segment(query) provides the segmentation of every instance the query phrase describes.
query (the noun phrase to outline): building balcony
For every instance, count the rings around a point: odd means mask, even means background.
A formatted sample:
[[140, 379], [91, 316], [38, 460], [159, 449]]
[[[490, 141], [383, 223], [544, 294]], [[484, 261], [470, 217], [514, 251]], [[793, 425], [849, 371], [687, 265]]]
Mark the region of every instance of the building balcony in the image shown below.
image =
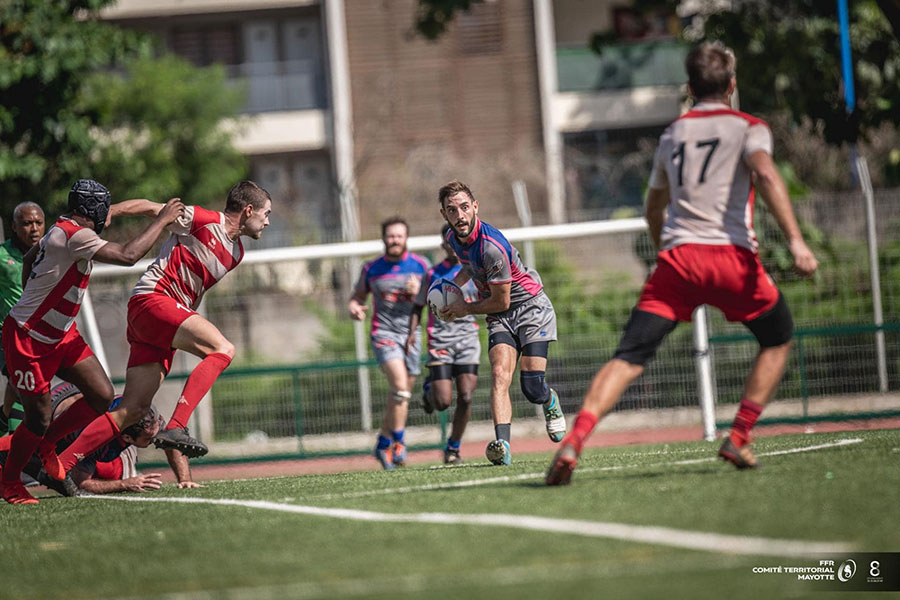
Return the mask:
[[230, 84], [245, 90], [246, 100], [242, 112], [249, 113], [259, 113], [277, 111], [294, 111], [326, 108], [326, 88], [323, 67], [320, 61], [310, 60], [293, 60], [265, 63], [257, 62], [226, 66]]
[[649, 42], [605, 45], [599, 54], [588, 48], [557, 48], [558, 88], [559, 92], [594, 92], [629, 89], [642, 87], [681, 86], [686, 80], [684, 63], [689, 47], [681, 42], [668, 40]]

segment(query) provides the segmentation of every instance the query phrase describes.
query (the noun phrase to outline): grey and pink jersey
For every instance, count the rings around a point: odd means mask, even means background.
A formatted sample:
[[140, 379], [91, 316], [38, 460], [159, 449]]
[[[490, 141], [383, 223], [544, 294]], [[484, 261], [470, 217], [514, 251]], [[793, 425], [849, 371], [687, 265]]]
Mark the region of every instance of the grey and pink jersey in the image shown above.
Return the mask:
[[541, 279], [536, 271], [527, 267], [522, 263], [518, 250], [512, 246], [499, 230], [477, 218], [474, 231], [465, 244], [459, 241], [452, 230], [448, 231], [446, 238], [464, 267], [468, 268], [479, 294], [480, 300], [491, 296], [490, 284], [511, 283], [510, 300], [510, 310], [541, 294], [543, 290]]
[[771, 154], [773, 145], [771, 132], [764, 121], [748, 114], [733, 110], [725, 104], [702, 102], [673, 122], [662, 134], [656, 153], [650, 178], [650, 187], [656, 189], [669, 188], [670, 198], [666, 220], [662, 230], [662, 250], [689, 243], [711, 245], [734, 245], [744, 247], [756, 252], [758, 245], [753, 227], [754, 190], [752, 183], [752, 173], [746, 161], [754, 152], [761, 151]]
[[374, 337], [393, 334], [407, 336], [409, 332], [409, 318], [414, 305], [415, 295], [407, 292], [408, 278], [417, 278], [421, 288], [430, 266], [426, 259], [413, 253], [405, 252], [398, 261], [392, 261], [383, 256], [365, 264], [355, 287], [354, 296], [363, 301], [370, 292], [373, 297], [373, 308], [371, 334]]
[[[444, 321], [437, 318], [429, 311], [427, 327], [429, 347], [444, 347], [455, 344], [471, 336], [477, 341], [479, 327], [475, 315], [468, 315], [453, 321]], [[420, 308], [426, 304], [427, 293], [429, 288], [434, 281], [442, 279], [452, 280], [459, 272], [462, 267], [461, 263], [452, 263], [445, 259], [430, 269], [415, 300], [415, 305]], [[471, 280], [461, 288], [466, 301], [473, 301], [478, 299], [478, 292]]]

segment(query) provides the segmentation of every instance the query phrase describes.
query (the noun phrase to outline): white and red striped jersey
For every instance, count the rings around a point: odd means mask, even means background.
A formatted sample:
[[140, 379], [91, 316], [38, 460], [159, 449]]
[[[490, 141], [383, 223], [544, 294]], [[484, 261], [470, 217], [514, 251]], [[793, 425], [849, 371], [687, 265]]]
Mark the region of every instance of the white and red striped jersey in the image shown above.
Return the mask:
[[9, 314], [30, 337], [44, 343], [53, 344], [61, 341], [74, 323], [87, 287], [92, 267], [93, 255], [108, 242], [100, 238], [92, 229], [81, 226], [69, 218], [61, 217], [39, 242], [39, 249], [21, 297]]
[[225, 217], [223, 213], [196, 206], [186, 206], [184, 214], [166, 228], [172, 233], [162, 247], [156, 259], [145, 272], [132, 291], [132, 296], [140, 294], [159, 293], [169, 296], [185, 306], [195, 309], [199, 306], [203, 294], [239, 264], [245, 253], [239, 238], [233, 241], [228, 237], [225, 227]]
[[703, 103], [698, 104], [671, 124], [661, 136], [650, 178], [650, 188], [660, 189], [668, 187], [670, 194], [667, 216], [661, 235], [662, 250], [688, 243], [741, 246], [756, 252], [758, 246], [753, 228], [754, 191], [751, 171], [746, 162], [750, 155], [759, 150], [772, 154], [772, 136], [767, 124], [762, 120], [719, 103]]

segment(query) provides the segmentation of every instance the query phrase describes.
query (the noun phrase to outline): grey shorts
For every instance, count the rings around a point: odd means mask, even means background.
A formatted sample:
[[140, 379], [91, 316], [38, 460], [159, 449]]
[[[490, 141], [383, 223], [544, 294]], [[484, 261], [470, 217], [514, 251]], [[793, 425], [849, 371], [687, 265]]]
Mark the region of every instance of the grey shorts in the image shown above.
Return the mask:
[[557, 340], [557, 328], [555, 311], [550, 300], [545, 293], [540, 294], [515, 307], [501, 313], [487, 315], [486, 320], [490, 339], [511, 337], [517, 344], [517, 350], [521, 350], [524, 346], [536, 342], [549, 342]]
[[381, 334], [371, 337], [371, 344], [372, 350], [379, 364], [392, 360], [400, 359], [404, 360], [409, 375], [418, 375], [421, 370], [421, 334], [417, 332], [415, 343], [407, 355], [405, 351], [406, 337], [399, 334]]
[[428, 355], [426, 365], [430, 367], [443, 364], [452, 365], [476, 365], [480, 363], [481, 349], [480, 341], [478, 335], [473, 335], [452, 344], [429, 344]]

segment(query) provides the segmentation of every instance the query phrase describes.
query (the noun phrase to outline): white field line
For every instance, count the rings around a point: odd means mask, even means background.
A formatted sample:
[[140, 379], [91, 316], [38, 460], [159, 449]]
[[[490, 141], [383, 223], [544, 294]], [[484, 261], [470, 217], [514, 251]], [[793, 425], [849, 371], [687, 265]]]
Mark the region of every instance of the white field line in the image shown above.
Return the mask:
[[[843, 542], [824, 542], [729, 535], [661, 527], [507, 514], [387, 513], [341, 508], [330, 508], [250, 500], [179, 497], [157, 498], [143, 497], [85, 496], [91, 499], [102, 499], [132, 502], [154, 502], [230, 506], [369, 522], [496, 526], [546, 532], [604, 538], [713, 552], [724, 552], [734, 554], [784, 556], [812, 556], [822, 553], [846, 553], [853, 549], [853, 545]], [[835, 447], [862, 442], [859, 437], [830, 443], [771, 452], [763, 455], [787, 454]], [[522, 475], [478, 480], [473, 482], [456, 482], [456, 486], [463, 484], [477, 485], [487, 482], [510, 481], [539, 477], [544, 474], [524, 474]], [[679, 461], [680, 464], [692, 464], [698, 461]], [[607, 470], [626, 467], [608, 467]], [[418, 489], [429, 489], [429, 485]]]
[[[502, 476], [454, 482], [371, 490], [333, 494], [318, 495], [311, 498], [317, 500], [349, 499], [381, 495], [388, 495], [424, 491], [470, 487], [499, 483], [540, 479], [546, 476], [546, 472], [521, 474], [512, 476]], [[621, 470], [630, 468], [645, 467], [651, 468], [664, 466], [697, 464], [716, 461], [718, 457], [708, 456], [703, 458], [645, 464], [633, 464], [602, 467], [577, 468], [577, 473], [590, 473]], [[761, 457], [812, 451], [860, 443], [864, 440], [860, 438], [851, 438], [823, 444], [788, 449], [757, 454]]]
[[663, 527], [631, 525], [627, 524], [509, 514], [387, 513], [354, 509], [332, 508], [277, 503], [267, 501], [181, 497], [154, 498], [144, 497], [85, 496], [84, 498], [112, 500], [128, 502], [152, 502], [232, 506], [289, 513], [369, 522], [491, 526], [622, 540], [703, 551], [748, 555], [791, 556], [811, 556], [822, 553], [846, 553], [853, 549], [853, 545], [843, 542], [813, 542], [798, 540], [727, 535]]

